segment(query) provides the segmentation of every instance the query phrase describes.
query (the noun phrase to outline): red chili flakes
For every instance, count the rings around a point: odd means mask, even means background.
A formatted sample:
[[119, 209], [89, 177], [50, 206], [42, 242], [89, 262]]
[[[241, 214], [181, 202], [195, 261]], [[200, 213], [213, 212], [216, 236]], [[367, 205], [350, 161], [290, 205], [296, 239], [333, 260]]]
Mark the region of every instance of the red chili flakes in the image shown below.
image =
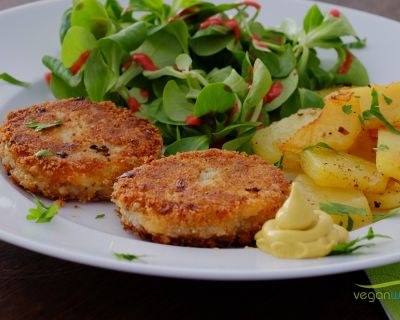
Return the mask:
[[76, 62], [70, 67], [70, 69], [73, 75], [76, 75], [81, 69], [86, 62], [89, 57], [92, 51], [88, 50], [84, 52], [83, 52]]
[[149, 71], [156, 71], [160, 69], [156, 66], [155, 65], [152, 60], [148, 55], [141, 53], [134, 53], [132, 59], [133, 57], [133, 61], [139, 64], [144, 70]]
[[283, 90], [283, 86], [281, 82], [274, 82], [271, 86], [267, 94], [265, 95], [264, 99], [264, 103], [268, 103], [273, 101], [275, 99], [280, 96]]
[[44, 76], [45, 80], [49, 86], [50, 86], [52, 78], [52, 73], [50, 72], [46, 72]]
[[140, 105], [140, 103], [133, 97], [129, 97], [127, 101], [128, 105], [132, 112], [136, 112], [139, 111]]
[[345, 59], [342, 65], [338, 68], [337, 73], [341, 74], [345, 74], [349, 71], [353, 60], [353, 56], [351, 52], [350, 51], [346, 51], [346, 54]]

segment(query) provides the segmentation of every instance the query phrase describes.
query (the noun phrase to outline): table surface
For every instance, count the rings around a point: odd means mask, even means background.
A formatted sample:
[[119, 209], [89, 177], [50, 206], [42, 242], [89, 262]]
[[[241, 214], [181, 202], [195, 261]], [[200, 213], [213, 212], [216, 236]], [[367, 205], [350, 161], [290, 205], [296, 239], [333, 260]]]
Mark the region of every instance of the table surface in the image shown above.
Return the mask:
[[[316, 319], [384, 319], [385, 315], [378, 301], [373, 302], [355, 300], [353, 293], [356, 289], [354, 283], [368, 283], [365, 272], [355, 272], [338, 275], [306, 279], [279, 281], [237, 282], [192, 281], [141, 276], [93, 268], [48, 257], [19, 248], [0, 241], [0, 319], [124, 319], [128, 318], [143, 319], [175, 318], [196, 319], [203, 319], [210, 316], [222, 318], [233, 317], [269, 317], [275, 314], [283, 317], [310, 318], [311, 311]], [[331, 0], [326, 2], [343, 5], [378, 14], [400, 20], [400, 6], [397, 0]], [[33, 1], [29, 0], [0, 0], [0, 10]]]

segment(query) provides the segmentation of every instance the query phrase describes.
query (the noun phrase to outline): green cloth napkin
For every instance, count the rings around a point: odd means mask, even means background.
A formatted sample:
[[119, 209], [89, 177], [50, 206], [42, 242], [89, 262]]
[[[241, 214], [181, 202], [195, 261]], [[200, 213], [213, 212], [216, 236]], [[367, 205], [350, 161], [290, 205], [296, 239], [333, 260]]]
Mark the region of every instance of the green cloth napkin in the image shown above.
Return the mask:
[[[372, 287], [375, 287], [376, 298], [380, 301], [382, 305], [390, 319], [400, 320], [400, 263], [395, 263], [397, 264], [393, 264], [381, 267], [366, 270], [367, 275], [371, 283]], [[366, 291], [371, 291], [367, 287]]]

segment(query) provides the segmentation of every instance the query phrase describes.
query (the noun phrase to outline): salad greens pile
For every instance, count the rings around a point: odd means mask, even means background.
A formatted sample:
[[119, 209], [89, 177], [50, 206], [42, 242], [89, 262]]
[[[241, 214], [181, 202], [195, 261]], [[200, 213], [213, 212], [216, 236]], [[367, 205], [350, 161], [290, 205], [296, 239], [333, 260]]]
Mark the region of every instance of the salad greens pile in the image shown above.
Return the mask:
[[[116, 0], [106, 0], [104, 4], [96, 0], [74, 0], [73, 6], [64, 13], [60, 30], [61, 49], [61, 59], [48, 56], [43, 57], [43, 62], [50, 71], [48, 79], [51, 90], [56, 98], [85, 97], [93, 101], [111, 100], [120, 106], [128, 107], [138, 115], [147, 119], [158, 127], [167, 145], [166, 154], [173, 154], [179, 151], [198, 150], [214, 147], [251, 152], [250, 140], [259, 126], [267, 126], [269, 122], [294, 113], [301, 108], [314, 107], [323, 107], [324, 103], [317, 90], [338, 85], [367, 85], [369, 81], [367, 71], [349, 49], [364, 47], [365, 41], [359, 39], [346, 17], [335, 9], [323, 14], [315, 4], [307, 13], [302, 28], [297, 27], [293, 20], [286, 19], [280, 27], [266, 28], [256, 20], [261, 8], [255, 1], [244, 1], [232, 4], [215, 4], [193, 0], [174, 0], [170, 6], [161, 0], [130, 0], [130, 5], [124, 9]], [[337, 62], [330, 70], [323, 69], [316, 48], [333, 49], [337, 51]], [[353, 43], [344, 43], [344, 36], [353, 36]]]

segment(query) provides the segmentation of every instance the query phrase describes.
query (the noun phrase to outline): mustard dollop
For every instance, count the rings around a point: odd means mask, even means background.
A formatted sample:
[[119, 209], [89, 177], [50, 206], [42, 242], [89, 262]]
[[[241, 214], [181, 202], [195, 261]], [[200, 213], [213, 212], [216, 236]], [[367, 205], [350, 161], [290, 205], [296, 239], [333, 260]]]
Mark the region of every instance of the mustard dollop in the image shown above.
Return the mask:
[[318, 210], [313, 210], [305, 198], [298, 183], [294, 182], [291, 188], [291, 192], [287, 200], [277, 213], [275, 219], [270, 220], [265, 223], [260, 231], [255, 236], [257, 247], [263, 251], [271, 254], [276, 257], [292, 259], [313, 258], [325, 256], [331, 252], [333, 246], [339, 243], [343, 243], [347, 241], [349, 236], [348, 231], [342, 227], [335, 224], [330, 216], [325, 212]]

